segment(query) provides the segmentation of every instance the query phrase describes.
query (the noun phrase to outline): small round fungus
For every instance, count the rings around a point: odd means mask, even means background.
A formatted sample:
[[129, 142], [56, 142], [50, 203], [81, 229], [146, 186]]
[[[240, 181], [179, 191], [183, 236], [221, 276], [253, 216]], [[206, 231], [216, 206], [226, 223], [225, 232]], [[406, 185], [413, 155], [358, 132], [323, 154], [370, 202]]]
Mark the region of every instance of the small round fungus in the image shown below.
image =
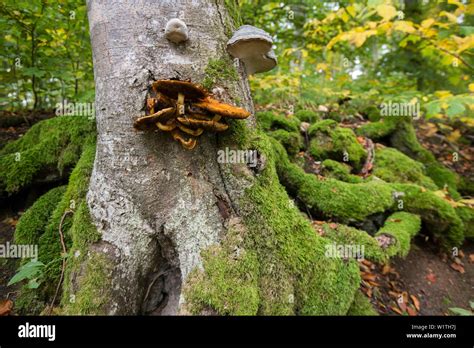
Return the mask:
[[188, 29], [185, 23], [181, 20], [177, 18], [173, 18], [167, 22], [165, 29], [165, 37], [172, 42], [177, 44], [185, 41], [188, 40]]

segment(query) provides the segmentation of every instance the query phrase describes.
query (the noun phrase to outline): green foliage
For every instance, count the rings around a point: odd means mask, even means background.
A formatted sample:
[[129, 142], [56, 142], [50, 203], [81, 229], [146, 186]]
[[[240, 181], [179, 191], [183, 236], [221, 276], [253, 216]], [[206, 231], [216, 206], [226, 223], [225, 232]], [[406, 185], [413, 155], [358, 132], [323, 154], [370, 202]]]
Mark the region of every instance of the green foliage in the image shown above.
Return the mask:
[[94, 91], [92, 63], [86, 8], [86, 4], [80, 0], [73, 0], [57, 2], [34, 0], [4, 0], [0, 5], [0, 28], [3, 34], [1, 39], [2, 53], [1, 63], [4, 68], [1, 73], [2, 83], [0, 90], [0, 104], [3, 109], [15, 110], [22, 108], [48, 109], [54, 108], [57, 103], [63, 100], [92, 102], [94, 97]]
[[21, 266], [18, 271], [12, 278], [7, 285], [8, 286], [15, 284], [24, 280], [28, 280], [26, 287], [30, 289], [36, 289], [40, 285], [41, 279], [45, 265], [41, 262], [36, 260], [32, 260], [27, 263]]

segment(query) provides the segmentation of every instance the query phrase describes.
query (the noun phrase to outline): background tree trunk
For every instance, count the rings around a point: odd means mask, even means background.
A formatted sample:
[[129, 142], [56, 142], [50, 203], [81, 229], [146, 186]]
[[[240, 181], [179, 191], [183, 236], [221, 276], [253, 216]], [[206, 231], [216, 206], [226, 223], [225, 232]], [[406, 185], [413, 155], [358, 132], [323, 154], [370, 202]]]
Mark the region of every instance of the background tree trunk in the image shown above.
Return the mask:
[[[222, 173], [221, 166], [217, 161], [216, 135], [207, 133], [200, 137], [197, 147], [191, 151], [185, 150], [166, 133], [138, 132], [133, 128], [133, 122], [139, 115], [143, 115], [147, 89], [153, 80], [174, 78], [198, 83], [203, 80], [209, 59], [228, 59], [225, 47], [230, 31], [230, 17], [222, 1], [167, 1], [138, 0], [134, 1], [87, 1], [92, 45], [96, 91], [96, 110], [98, 137], [96, 157], [88, 195], [88, 204], [93, 221], [102, 235], [102, 241], [92, 247], [97, 251], [107, 254], [114, 268], [110, 281], [111, 295], [107, 299], [106, 312], [110, 314], [174, 314], [178, 312], [182, 284], [191, 270], [201, 265], [200, 251], [212, 244], [217, 243], [226, 231], [226, 216], [221, 207], [232, 207], [233, 195], [239, 195], [239, 184], [233, 186], [233, 193], [226, 192], [226, 180], [237, 181]], [[226, 81], [221, 98], [224, 102], [240, 101], [240, 106], [252, 111], [252, 103], [246, 78], [240, 69], [238, 81]], [[189, 27], [189, 40], [181, 45], [172, 44], [164, 36], [165, 23], [175, 17], [182, 19]]]

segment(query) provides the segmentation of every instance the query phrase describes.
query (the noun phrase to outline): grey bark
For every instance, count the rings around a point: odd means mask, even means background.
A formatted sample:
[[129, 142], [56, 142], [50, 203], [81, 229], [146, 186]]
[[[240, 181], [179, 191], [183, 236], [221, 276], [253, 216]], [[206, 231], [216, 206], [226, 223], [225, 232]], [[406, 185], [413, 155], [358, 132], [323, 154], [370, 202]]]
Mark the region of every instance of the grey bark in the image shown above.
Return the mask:
[[[246, 185], [231, 174], [231, 170], [217, 162], [217, 135], [207, 133], [201, 136], [197, 147], [191, 151], [185, 150], [166, 133], [144, 133], [134, 130], [133, 122], [139, 115], [143, 115], [147, 88], [153, 80], [175, 78], [200, 82], [210, 58], [219, 58], [225, 55], [227, 12], [222, 1], [190, 0], [175, 1], [131, 0], [126, 1], [92, 0], [87, 3], [92, 45], [96, 91], [96, 110], [98, 137], [96, 158], [87, 199], [92, 218], [102, 235], [101, 251], [111, 256], [115, 268], [110, 283], [112, 293], [106, 306], [108, 314], [176, 314], [180, 311], [181, 287], [191, 269], [201, 266], [200, 250], [218, 242], [226, 232], [229, 217], [218, 208], [223, 206], [238, 209], [238, 197]], [[247, 80], [241, 67], [239, 81], [228, 81], [221, 96], [224, 102], [231, 102], [237, 95], [242, 102], [240, 106], [253, 111]], [[176, 17], [184, 21], [189, 29], [189, 40], [179, 46], [170, 42], [163, 36], [167, 20]]]

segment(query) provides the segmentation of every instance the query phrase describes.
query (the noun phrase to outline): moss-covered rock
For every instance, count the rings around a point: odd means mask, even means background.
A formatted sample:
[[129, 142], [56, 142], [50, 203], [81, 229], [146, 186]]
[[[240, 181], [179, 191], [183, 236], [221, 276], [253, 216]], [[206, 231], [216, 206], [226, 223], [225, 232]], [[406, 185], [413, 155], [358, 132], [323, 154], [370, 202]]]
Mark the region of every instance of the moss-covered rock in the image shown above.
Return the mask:
[[396, 212], [387, 218], [383, 227], [377, 232], [376, 236], [380, 236], [387, 235], [392, 237], [394, 241], [388, 248], [384, 250], [387, 256], [390, 257], [397, 255], [403, 257], [407, 255], [410, 248], [411, 239], [418, 233], [421, 227], [421, 219], [417, 215], [405, 212]]
[[303, 140], [299, 130], [300, 120], [294, 117], [287, 117], [276, 114], [272, 112], [266, 111], [257, 113], [257, 120], [259, 127], [269, 135], [281, 143], [286, 149], [290, 155], [294, 155], [300, 151], [303, 147]]
[[349, 316], [377, 316], [379, 315], [370, 302], [370, 301], [361, 291], [357, 291], [355, 295], [354, 300], [347, 314]]
[[395, 118], [384, 118], [377, 122], [370, 122], [359, 127], [356, 131], [357, 134], [367, 137], [375, 141], [378, 141], [388, 136], [394, 132], [397, 128], [397, 124]]
[[21, 138], [5, 146], [0, 152], [0, 192], [13, 193], [28, 185], [42, 173], [56, 172], [61, 176], [77, 162], [86, 143], [95, 138], [95, 123], [85, 117], [67, 116], [62, 116], [45, 120], [37, 123]]
[[257, 123], [262, 130], [267, 131], [272, 131], [276, 130], [281, 129], [285, 130], [289, 132], [299, 132], [299, 128], [300, 120], [295, 117], [287, 117], [280, 115], [270, 111], [260, 112], [256, 113]]
[[363, 146], [358, 141], [354, 133], [351, 129], [339, 127], [335, 121], [331, 120], [324, 120], [316, 123], [311, 126], [308, 131], [311, 138], [309, 149], [310, 154], [319, 160], [330, 159], [349, 163], [357, 169], [361, 167], [366, 157], [366, 152]]
[[425, 168], [422, 163], [416, 161], [405, 155], [399, 151], [393, 148], [384, 147], [382, 148], [377, 148], [375, 154], [375, 162], [373, 170], [373, 174], [387, 182], [410, 183], [414, 183], [431, 190], [435, 190], [438, 188], [431, 179], [425, 175]]
[[320, 118], [317, 112], [309, 110], [300, 110], [295, 113], [295, 117], [299, 119], [299, 120], [303, 122], [307, 122], [311, 124], [319, 120]]
[[474, 239], [474, 208], [467, 206], [460, 206], [455, 208], [455, 211], [462, 221], [464, 225], [464, 234], [465, 238]]

